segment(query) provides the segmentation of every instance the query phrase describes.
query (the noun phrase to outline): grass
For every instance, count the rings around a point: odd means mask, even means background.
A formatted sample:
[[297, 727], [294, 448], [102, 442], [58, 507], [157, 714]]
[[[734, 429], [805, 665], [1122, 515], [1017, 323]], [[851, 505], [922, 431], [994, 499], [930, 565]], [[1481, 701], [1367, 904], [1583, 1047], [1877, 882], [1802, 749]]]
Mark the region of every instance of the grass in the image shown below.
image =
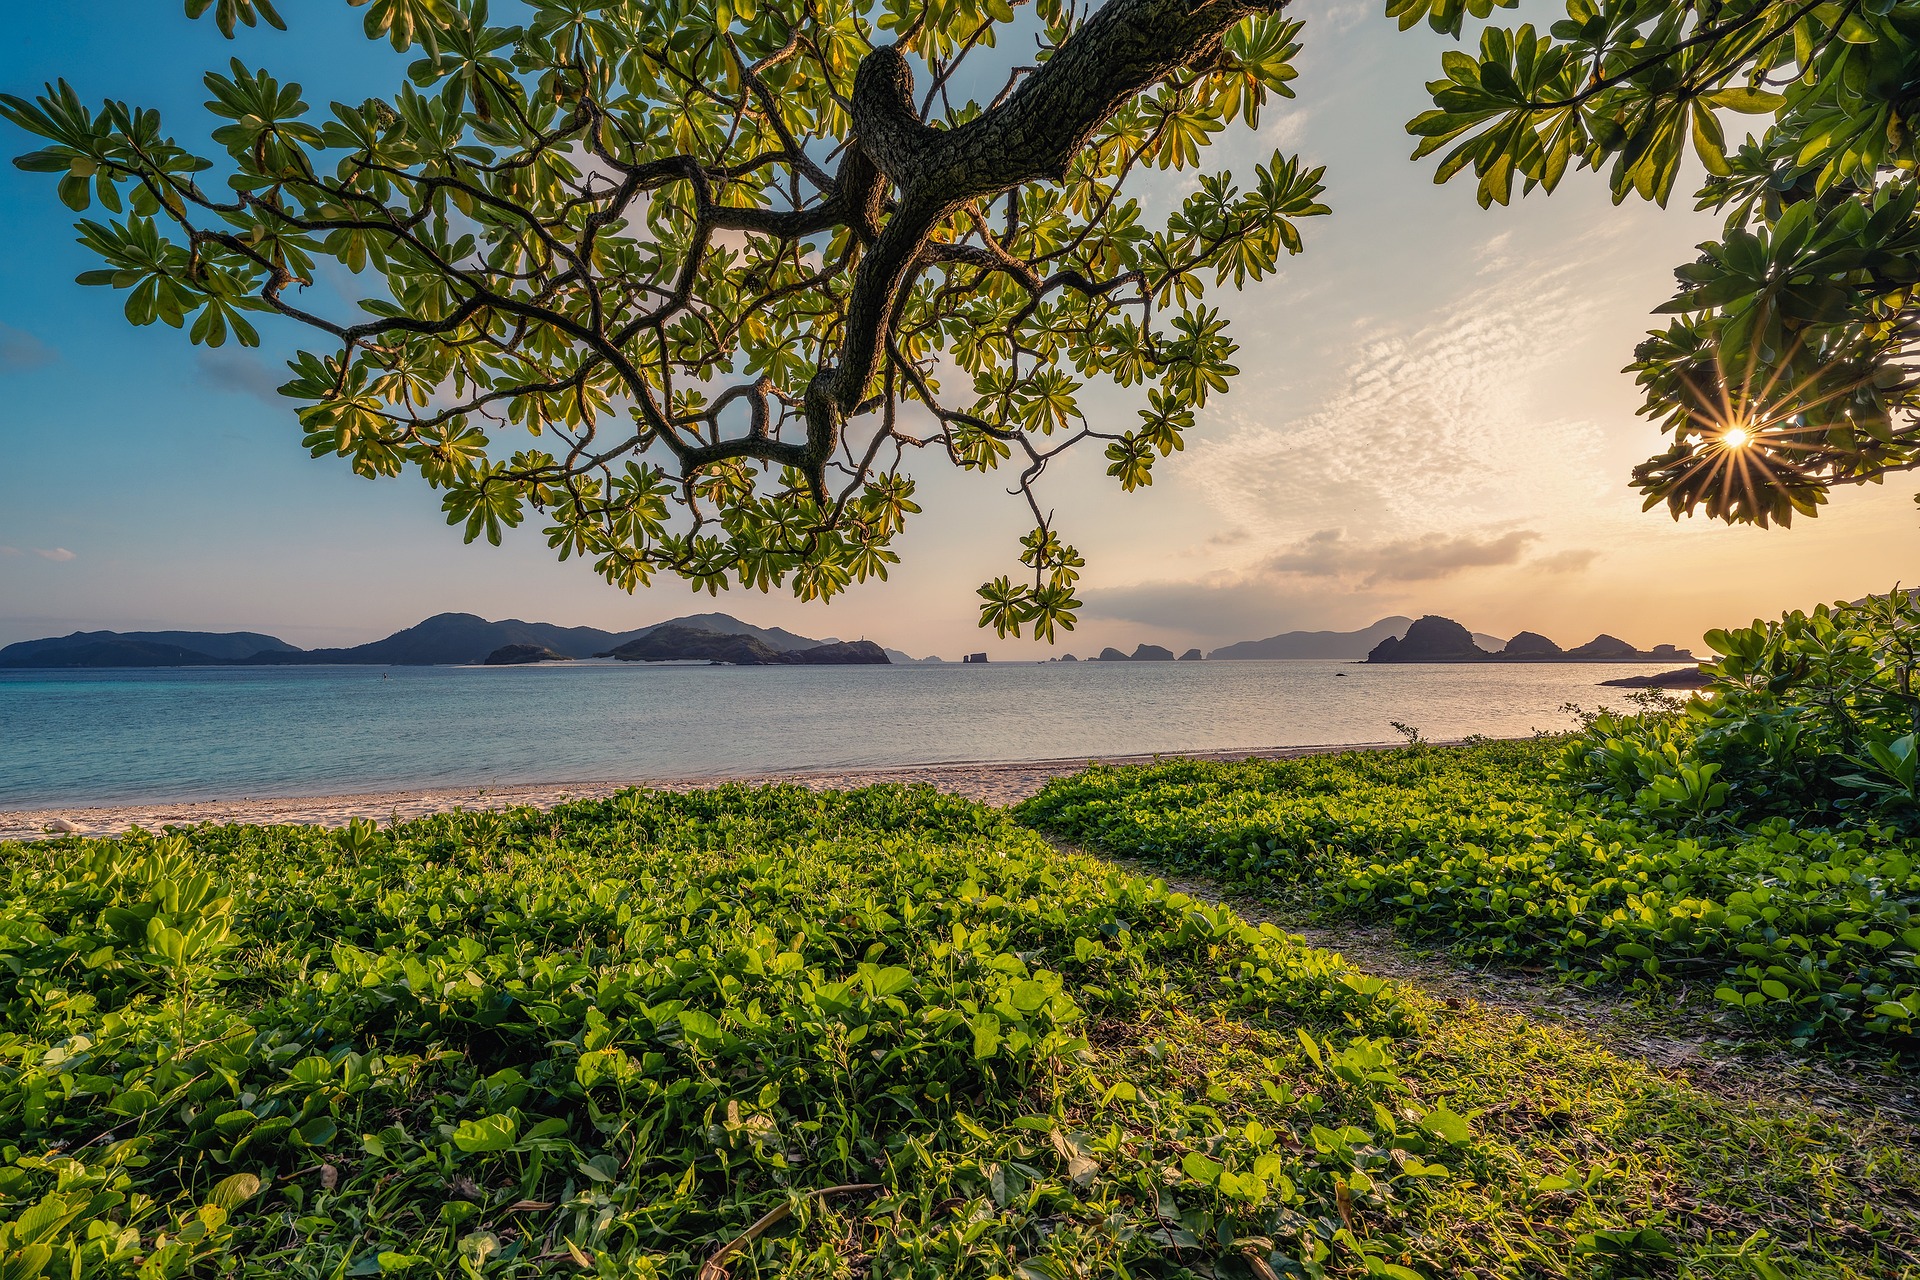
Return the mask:
[[325, 832], [309, 828], [203, 828], [161, 836], [0, 846], [0, 1278], [697, 1276], [715, 1255], [733, 1277], [1336, 1277], [1917, 1276], [1915, 1137], [1870, 1118], [1740, 1104], [1693, 1090], [1564, 1032], [1477, 1007], [1452, 1008], [1099, 859], [1061, 852], [999, 812], [917, 787], [834, 794], [735, 787]]

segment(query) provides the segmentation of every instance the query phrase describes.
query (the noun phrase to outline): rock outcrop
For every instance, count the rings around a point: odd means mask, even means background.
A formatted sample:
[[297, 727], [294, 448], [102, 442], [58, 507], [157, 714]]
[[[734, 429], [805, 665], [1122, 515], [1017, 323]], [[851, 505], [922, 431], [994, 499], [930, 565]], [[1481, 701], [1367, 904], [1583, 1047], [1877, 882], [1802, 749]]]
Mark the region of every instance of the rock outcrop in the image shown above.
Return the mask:
[[1180, 656], [1180, 661], [1200, 661], [1204, 660], [1204, 656], [1201, 650], [1197, 648], [1191, 648]]
[[1126, 654], [1116, 648], [1110, 646], [1103, 649], [1094, 661], [1128, 661]]
[[776, 662], [791, 665], [835, 665], [858, 664], [891, 665], [891, 660], [882, 647], [873, 641], [859, 640], [826, 643], [812, 648], [782, 652], [777, 657]]
[[1382, 640], [1367, 656], [1367, 663], [1400, 663], [1482, 661], [1492, 657], [1475, 644], [1471, 632], [1455, 621], [1435, 615], [1428, 615], [1414, 621], [1403, 638]]
[[571, 661], [567, 657], [543, 646], [528, 644], [510, 644], [501, 647], [488, 654], [481, 664], [489, 666], [520, 665], [552, 661]]
[[1603, 633], [1592, 640], [1568, 651], [1567, 656], [1580, 659], [1601, 660], [1632, 660], [1643, 656], [1633, 645], [1616, 637]]
[[1622, 677], [1601, 682], [1602, 686], [1633, 688], [1702, 688], [1710, 684], [1710, 679], [1698, 666], [1682, 668], [1643, 676]]
[[1138, 645], [1129, 660], [1134, 661], [1175, 661], [1175, 656], [1169, 649], [1159, 646], [1142, 643]]
[[1562, 656], [1565, 651], [1556, 643], [1544, 636], [1530, 631], [1521, 631], [1510, 638], [1501, 653], [1504, 658], [1552, 658]]
[[1692, 653], [1672, 645], [1661, 645], [1646, 653], [1615, 636], [1604, 634], [1571, 650], [1563, 650], [1546, 636], [1528, 630], [1515, 634], [1499, 652], [1490, 652], [1479, 646], [1480, 637], [1452, 620], [1428, 614], [1411, 625], [1404, 638], [1383, 640], [1367, 657], [1368, 663], [1453, 662], [1633, 662], [1690, 660]]

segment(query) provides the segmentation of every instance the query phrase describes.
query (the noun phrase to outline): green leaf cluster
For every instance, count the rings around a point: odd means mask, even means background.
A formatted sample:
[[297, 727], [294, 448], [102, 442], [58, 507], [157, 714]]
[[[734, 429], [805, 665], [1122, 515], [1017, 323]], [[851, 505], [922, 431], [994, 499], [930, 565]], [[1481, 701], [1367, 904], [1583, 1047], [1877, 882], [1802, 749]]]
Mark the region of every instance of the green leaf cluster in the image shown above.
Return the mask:
[[[914, 501], [916, 464], [990, 472], [1010, 462], [1042, 528], [1034, 487], [1054, 457], [1093, 439], [1124, 489], [1138, 488], [1239, 370], [1211, 289], [1261, 280], [1303, 247], [1298, 221], [1325, 213], [1320, 170], [1275, 153], [1246, 187], [1203, 166], [1208, 146], [1232, 126], [1256, 128], [1270, 99], [1291, 97], [1300, 24], [1251, 2], [1225, 6], [1195, 48], [1101, 108], [1055, 162], [999, 180], [915, 174], [852, 127], [860, 68], [903, 56], [911, 117], [902, 127], [919, 146], [991, 121], [1091, 29], [1089, 13], [1048, 0], [1021, 14], [1006, 0], [525, 1], [375, 0], [363, 4], [365, 36], [408, 56], [394, 92], [360, 102], [315, 102], [304, 88], [237, 59], [208, 76], [206, 149], [174, 140], [155, 113], [113, 99], [92, 108], [63, 80], [36, 96], [0, 95], [0, 114], [41, 144], [15, 163], [55, 178], [60, 199], [82, 213], [81, 242], [105, 263], [80, 281], [125, 291], [128, 321], [186, 329], [193, 343], [258, 345], [260, 313], [297, 323], [321, 345], [294, 357], [285, 387], [313, 456], [338, 456], [369, 478], [414, 472], [439, 492], [448, 524], [492, 543], [537, 513], [549, 546], [630, 591], [665, 573], [699, 590], [786, 588], [813, 600], [886, 575]], [[1068, 546], [994, 592], [982, 625], [1029, 626], [1048, 639], [1075, 622]], [[1041, 40], [1041, 55], [990, 102], [972, 63], [1011, 33]], [[1134, 193], [1145, 173], [1193, 170], [1198, 189], [1156, 228]], [[219, 31], [281, 18], [264, 0], [217, 0]], [[1147, 403], [1134, 427], [1083, 404], [1130, 390]], [[897, 264], [889, 233], [915, 242]]]
[[[1632, 195], [1666, 204], [1689, 157], [1705, 171], [1697, 206], [1727, 212], [1722, 235], [1676, 271], [1681, 289], [1660, 311], [1676, 317], [1640, 345], [1630, 366], [1646, 396], [1642, 411], [1672, 436], [1671, 445], [1632, 474], [1649, 507], [1765, 526], [1816, 514], [1834, 485], [1867, 482], [1920, 464], [1916, 389], [1906, 364], [1920, 254], [1910, 87], [1920, 75], [1920, 6], [1888, 0], [1847, 3], [1757, 0], [1702, 6], [1660, 0], [1566, 0], [1565, 17], [1543, 32], [1531, 25], [1481, 30], [1477, 54], [1453, 49], [1442, 56], [1445, 77], [1428, 85], [1434, 107], [1410, 122], [1418, 158], [1439, 153], [1436, 181], [1472, 170], [1482, 205], [1557, 186], [1570, 169], [1605, 170], [1616, 203]], [[1449, 6], [1433, 25], [1460, 35], [1460, 9]], [[1407, 26], [1420, 9], [1390, 6]]]

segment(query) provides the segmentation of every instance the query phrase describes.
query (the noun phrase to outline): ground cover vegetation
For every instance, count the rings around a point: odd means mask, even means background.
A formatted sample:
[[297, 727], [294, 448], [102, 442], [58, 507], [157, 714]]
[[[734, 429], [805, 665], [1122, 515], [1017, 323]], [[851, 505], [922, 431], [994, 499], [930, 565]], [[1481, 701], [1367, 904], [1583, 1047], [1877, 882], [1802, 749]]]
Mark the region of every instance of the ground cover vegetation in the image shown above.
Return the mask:
[[1012, 1277], [1656, 1275], [1881, 1277], [1918, 1274], [1902, 1213], [1920, 1192], [1913, 1152], [1870, 1122], [1727, 1104], [1610, 1057], [1576, 1036], [1478, 1010], [1452, 1011], [1147, 878], [1054, 847], [996, 811], [920, 788], [834, 793], [732, 787], [680, 796], [639, 793], [554, 810], [443, 816], [383, 829], [229, 828], [0, 847], [0, 1273], [9, 1279], [203, 1276]]
[[1137, 769], [1098, 769], [1054, 783], [1019, 809], [1022, 820], [1058, 837], [1273, 893], [1327, 915], [1389, 917], [1412, 936], [1444, 938], [1458, 954], [1637, 984], [1704, 983], [1741, 1016], [1800, 1040], [1855, 1041], [1912, 1055], [1920, 1046], [1920, 703], [1912, 682], [1920, 641], [1920, 608], [1898, 591], [1885, 597], [1784, 615], [1779, 621], [1710, 634], [1712, 696], [1640, 715], [1586, 714], [1578, 733], [1512, 742], [1233, 764], [1173, 762]]
[[[285, 385], [312, 454], [340, 456], [368, 477], [414, 472], [440, 493], [448, 522], [492, 541], [537, 512], [550, 546], [630, 590], [662, 574], [707, 590], [785, 586], [812, 600], [889, 571], [899, 530], [917, 511], [915, 465], [1007, 474], [1033, 515], [1014, 571], [981, 586], [981, 625], [1050, 639], [1075, 624], [1082, 561], [1034, 487], [1057, 457], [1089, 441], [1123, 490], [1143, 488], [1239, 373], [1220, 291], [1260, 280], [1303, 246], [1301, 223], [1326, 213], [1324, 170], [1277, 151], [1237, 175], [1211, 165], [1209, 147], [1291, 95], [1303, 27], [1283, 0], [728, 0], [379, 0], [365, 7], [364, 34], [400, 54], [392, 95], [320, 106], [304, 88], [237, 59], [207, 74], [209, 138], [179, 142], [155, 111], [112, 97], [96, 108], [67, 82], [0, 98], [0, 113], [36, 141], [15, 163], [52, 177], [98, 267], [79, 280], [124, 291], [129, 322], [182, 328], [195, 344], [258, 343], [261, 315], [311, 334]], [[1638, 349], [1633, 368], [1672, 446], [1633, 475], [1649, 504], [1763, 525], [1815, 513], [1831, 489], [1920, 465], [1920, 386], [1906, 365], [1920, 252], [1911, 86], [1920, 81], [1920, 7], [1911, 0], [1570, 0], [1548, 32], [1483, 24], [1502, 0], [1387, 0], [1387, 17], [1478, 44], [1445, 51], [1428, 109], [1407, 125], [1441, 181], [1471, 170], [1482, 205], [1557, 186], [1571, 169], [1609, 169], [1612, 192], [1666, 202], [1688, 152], [1707, 170], [1700, 204], [1728, 211], [1724, 236], [1679, 270], [1672, 322]], [[230, 38], [238, 25], [286, 25], [269, 0], [185, 0]], [[1188, 173], [1163, 217], [1153, 210], [1170, 169]], [[1760, 136], [1728, 140], [1740, 117], [1768, 122]]]

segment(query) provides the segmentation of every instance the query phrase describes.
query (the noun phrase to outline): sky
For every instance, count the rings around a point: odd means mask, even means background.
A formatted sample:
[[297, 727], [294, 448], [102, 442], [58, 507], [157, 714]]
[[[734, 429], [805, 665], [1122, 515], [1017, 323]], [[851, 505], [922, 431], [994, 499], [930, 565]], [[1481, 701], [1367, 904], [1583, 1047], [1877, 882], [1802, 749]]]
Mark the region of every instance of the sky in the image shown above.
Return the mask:
[[[1404, 131], [1450, 42], [1423, 29], [1401, 34], [1372, 0], [1304, 0], [1298, 99], [1268, 104], [1259, 129], [1223, 133], [1209, 164], [1247, 175], [1277, 147], [1324, 166], [1332, 215], [1302, 223], [1307, 250], [1262, 282], [1211, 297], [1232, 320], [1242, 375], [1204, 410], [1186, 451], [1160, 463], [1150, 490], [1120, 493], [1092, 448], [1048, 473], [1044, 498], [1087, 561], [1080, 627], [1055, 648], [978, 631], [975, 585], [1010, 569], [1029, 516], [998, 478], [921, 468], [921, 515], [897, 545], [903, 564], [825, 606], [738, 590], [711, 600], [669, 580], [631, 596], [550, 555], [532, 521], [497, 547], [463, 544], [421, 482], [355, 478], [342, 460], [307, 457], [290, 407], [273, 392], [300, 335], [268, 323], [261, 351], [195, 349], [176, 330], [127, 326], [118, 293], [73, 283], [90, 266], [46, 175], [0, 169], [0, 221], [11, 243], [0, 257], [0, 643], [82, 629], [255, 629], [307, 647], [365, 642], [446, 610], [622, 629], [708, 608], [815, 636], [866, 637], [919, 654], [985, 650], [1001, 660], [1151, 643], [1203, 649], [1296, 628], [1354, 629], [1391, 614], [1439, 613], [1496, 636], [1528, 628], [1572, 646], [1604, 630], [1639, 644], [1697, 644], [1703, 630], [1909, 582], [1920, 526], [1911, 483], [1840, 492], [1820, 518], [1769, 531], [1642, 513], [1627, 474], [1663, 444], [1621, 368], [1672, 288], [1671, 273], [1718, 224], [1687, 206], [1611, 205], [1601, 176], [1572, 174], [1557, 194], [1481, 211], [1468, 180], [1436, 187]], [[200, 76], [235, 55], [305, 84], [311, 102], [392, 92], [399, 68], [339, 0], [282, 0], [293, 33], [249, 32], [231, 46], [174, 0], [104, 0], [76, 24], [64, 5], [32, 6], [13, 16], [0, 59], [0, 90], [24, 95], [63, 75], [92, 103], [111, 95], [160, 109], [171, 132], [199, 146], [209, 128]], [[1152, 212], [1177, 203], [1191, 177], [1169, 173], [1141, 191]], [[0, 145], [16, 155], [32, 142], [0, 122]], [[1133, 406], [1119, 396], [1090, 403], [1130, 420]]]

